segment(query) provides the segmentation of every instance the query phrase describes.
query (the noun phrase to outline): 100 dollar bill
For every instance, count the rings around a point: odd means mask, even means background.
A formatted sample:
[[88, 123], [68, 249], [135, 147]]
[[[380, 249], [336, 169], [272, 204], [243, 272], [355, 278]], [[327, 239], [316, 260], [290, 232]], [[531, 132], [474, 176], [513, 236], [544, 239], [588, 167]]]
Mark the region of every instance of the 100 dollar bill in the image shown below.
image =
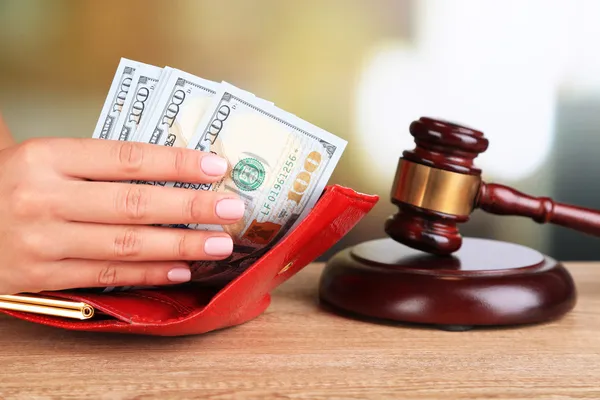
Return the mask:
[[151, 96], [151, 98], [145, 113], [146, 117], [141, 119], [141, 122], [132, 138], [129, 140], [134, 141], [141, 141], [141, 137], [147, 126], [150, 116], [154, 115], [156, 108], [157, 104], [174, 69], [165, 65], [162, 72], [158, 83]]
[[187, 148], [216, 154], [226, 159], [229, 166], [228, 172], [221, 181], [210, 184], [168, 183], [169, 186], [199, 190], [208, 190], [235, 194], [245, 202], [245, 215], [240, 221], [230, 225], [213, 225], [191, 224], [175, 226], [193, 229], [226, 231], [234, 240], [234, 252], [228, 259], [220, 261], [200, 261], [193, 264], [193, 281], [228, 279], [238, 274], [261, 255], [262, 250], [269, 248], [293, 229], [303, 219], [318, 200], [346, 145], [345, 141], [231, 85], [224, 85], [214, 97]]
[[[165, 146], [186, 148], [204, 113], [216, 91], [218, 84], [176, 69], [172, 69], [162, 85], [153, 105], [151, 113], [144, 123], [135, 140], [141, 142]], [[140, 181], [136, 183], [164, 186], [167, 182], [145, 181]]]
[[[225, 260], [194, 262], [192, 266], [192, 281], [210, 284], [222, 284], [235, 278], [296, 227], [307, 215], [318, 200], [346, 145], [345, 141], [250, 93], [225, 82], [216, 83], [170, 67], [161, 68], [126, 59], [121, 59], [92, 137], [143, 142], [166, 146], [185, 147], [219, 155], [227, 160], [229, 168], [223, 179], [217, 183], [199, 185], [177, 182], [132, 182], [235, 194], [245, 202], [245, 214], [241, 220], [231, 225], [205, 225], [201, 224], [171, 225], [176, 228], [223, 231], [228, 233], [234, 241], [234, 253]], [[131, 289], [110, 287], [106, 291]]]
[[216, 91], [218, 87], [217, 83], [200, 78], [180, 70], [173, 69], [157, 98], [153, 110], [137, 140], [142, 142], [173, 147], [187, 147], [189, 140], [197, 128], [198, 124]]
[[130, 89], [126, 97], [122, 108], [110, 138], [114, 140], [128, 141], [134, 139], [138, 128], [151, 105], [153, 98], [154, 92], [164, 71], [162, 68], [157, 67], [150, 65], [141, 65], [135, 72], [132, 78]]
[[101, 139], [110, 139], [113, 135], [116, 125], [117, 120], [122, 110], [126, 98], [129, 92], [134, 74], [139, 67], [146, 64], [124, 58], [121, 58], [103, 106], [97, 124], [91, 137]]

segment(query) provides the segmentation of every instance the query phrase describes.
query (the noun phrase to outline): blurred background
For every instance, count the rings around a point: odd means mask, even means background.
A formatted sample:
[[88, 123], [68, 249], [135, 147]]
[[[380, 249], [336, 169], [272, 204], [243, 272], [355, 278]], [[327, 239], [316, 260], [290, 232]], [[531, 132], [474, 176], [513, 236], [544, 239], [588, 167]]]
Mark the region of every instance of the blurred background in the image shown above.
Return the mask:
[[[141, 0], [137, 1], [33, 0], [0, 0], [0, 109], [17, 140], [43, 136], [91, 137], [120, 56], [160, 66], [168, 65], [211, 80], [231, 82], [349, 141], [349, 145], [330, 182], [381, 196], [381, 202], [352, 231], [322, 258], [327, 258], [339, 249], [369, 239], [384, 237], [383, 221], [396, 210], [389, 202], [389, 193], [399, 155], [414, 145], [407, 126], [421, 116], [440, 117], [482, 129], [491, 142], [488, 150], [476, 160], [486, 180], [506, 184], [536, 196], [549, 196], [558, 201], [600, 209], [599, 153], [600, 139], [600, 0], [506, 0], [502, 1], [458, 0], [320, 0], [287, 1], [267, 0]], [[600, 239], [520, 218], [491, 216], [477, 210], [461, 229], [464, 235], [505, 240], [529, 246], [562, 260], [600, 260]]]

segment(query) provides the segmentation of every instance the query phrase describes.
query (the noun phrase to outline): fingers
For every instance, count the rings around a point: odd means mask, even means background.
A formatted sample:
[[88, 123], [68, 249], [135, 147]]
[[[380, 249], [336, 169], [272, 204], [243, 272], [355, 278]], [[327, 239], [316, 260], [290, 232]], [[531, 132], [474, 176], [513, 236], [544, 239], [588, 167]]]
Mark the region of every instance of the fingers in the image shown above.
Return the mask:
[[230, 236], [223, 232], [217, 232], [165, 227], [124, 225], [110, 225], [79, 223], [68, 223], [57, 233], [61, 239], [50, 256], [56, 259], [73, 258], [100, 260], [145, 261], [158, 261], [173, 260], [178, 261], [217, 260], [227, 258], [233, 252], [233, 242]]
[[58, 290], [70, 288], [83, 288], [121, 286], [155, 286], [185, 283], [191, 279], [190, 267], [184, 262], [131, 262], [76, 259], [67, 259], [48, 265], [44, 265], [44, 271], [38, 271], [37, 280], [30, 282], [31, 287], [47, 290]]
[[57, 167], [59, 171], [69, 176], [93, 180], [102, 180], [119, 181], [136, 180], [202, 183], [214, 182], [226, 173], [228, 166], [226, 160], [210, 153], [190, 149], [169, 147], [143, 143], [85, 138], [81, 139], [69, 138], [61, 138], [54, 142], [57, 151], [68, 153], [68, 157], [64, 156], [56, 158]]
[[55, 210], [61, 218], [71, 221], [117, 224], [231, 224], [243, 217], [245, 208], [243, 201], [229, 194], [209, 191], [186, 190], [175, 188], [150, 185], [101, 182], [73, 181], [61, 188], [63, 198], [69, 201], [56, 202]]

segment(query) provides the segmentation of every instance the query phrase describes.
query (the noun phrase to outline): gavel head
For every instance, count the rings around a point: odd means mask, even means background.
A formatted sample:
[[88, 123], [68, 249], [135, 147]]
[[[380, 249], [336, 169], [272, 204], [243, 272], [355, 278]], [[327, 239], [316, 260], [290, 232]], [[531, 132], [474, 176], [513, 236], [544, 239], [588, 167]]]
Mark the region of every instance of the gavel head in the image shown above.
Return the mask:
[[462, 239], [456, 224], [467, 222], [476, 203], [481, 183], [481, 171], [473, 165], [474, 159], [488, 148], [488, 141], [480, 131], [441, 120], [423, 117], [410, 124], [410, 133], [415, 139], [416, 147], [412, 150], [404, 151], [399, 161], [391, 193], [391, 200], [400, 210], [385, 222], [385, 231], [394, 240], [416, 249], [438, 255], [448, 255], [458, 250], [462, 244]]

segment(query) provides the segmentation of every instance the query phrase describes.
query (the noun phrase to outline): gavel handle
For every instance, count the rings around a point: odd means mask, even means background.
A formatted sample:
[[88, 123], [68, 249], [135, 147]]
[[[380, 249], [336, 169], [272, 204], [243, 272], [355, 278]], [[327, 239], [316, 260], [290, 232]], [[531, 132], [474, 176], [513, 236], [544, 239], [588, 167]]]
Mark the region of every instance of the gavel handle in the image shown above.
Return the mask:
[[498, 215], [507, 215], [528, 217], [539, 223], [551, 223], [592, 235], [600, 237], [600, 211], [574, 206], [558, 203], [547, 197], [534, 197], [524, 194], [504, 185], [482, 183], [476, 206], [487, 212]]

